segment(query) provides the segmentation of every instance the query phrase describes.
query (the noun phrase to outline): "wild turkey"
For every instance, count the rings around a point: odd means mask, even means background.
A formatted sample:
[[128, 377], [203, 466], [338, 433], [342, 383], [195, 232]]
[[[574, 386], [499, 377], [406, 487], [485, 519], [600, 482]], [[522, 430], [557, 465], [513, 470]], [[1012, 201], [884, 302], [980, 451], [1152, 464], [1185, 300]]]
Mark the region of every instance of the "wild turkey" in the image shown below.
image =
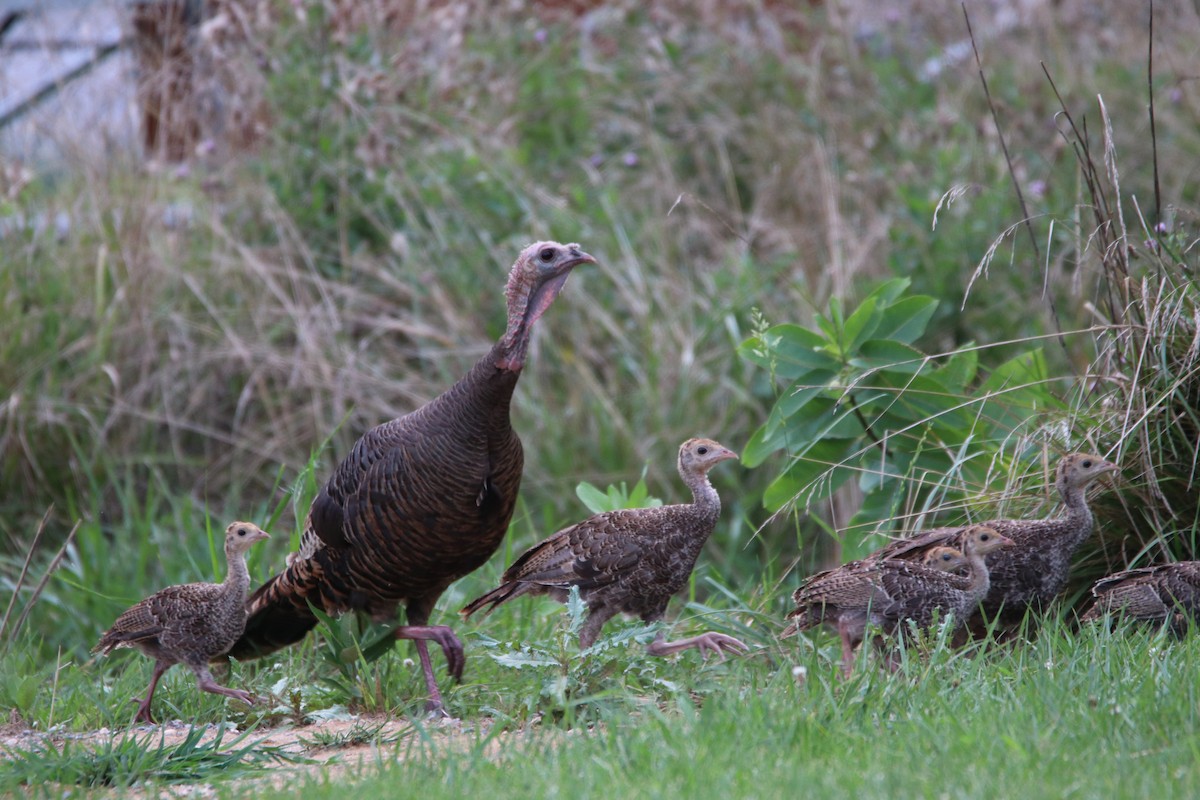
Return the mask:
[[[558, 532], [526, 551], [504, 572], [501, 585], [468, 604], [460, 613], [466, 617], [486, 606], [488, 610], [522, 595], [546, 595], [565, 603], [571, 586], [578, 587], [581, 598], [588, 604], [588, 615], [579, 633], [581, 650], [592, 646], [605, 623], [618, 613], [633, 614], [650, 623], [662, 619], [671, 597], [687, 583], [701, 549], [716, 526], [721, 507], [719, 496], [706, 475], [714, 465], [739, 456], [711, 439], [693, 438], [681, 444], [678, 457], [678, 472], [693, 493], [693, 502], [650, 508], [616, 510], [593, 516]], [[647, 649], [651, 655], [665, 656], [693, 646], [703, 653], [746, 652], [746, 646], [736, 638], [713, 632], [668, 643], [662, 631]]]
[[969, 563], [963, 553], [954, 547], [941, 546], [928, 550], [920, 562], [924, 565], [943, 572], [956, 573], [968, 567]]
[[[991, 587], [980, 607], [990, 618], [999, 615], [1004, 623], [1020, 622], [1028, 606], [1043, 606], [1060, 593], [1065, 585], [1073, 554], [1092, 532], [1095, 520], [1085, 498], [1087, 486], [1099, 476], [1118, 469], [1117, 465], [1096, 455], [1077, 453], [1062, 457], [1057, 469], [1056, 484], [1067, 511], [1064, 517], [1033, 520], [998, 519], [982, 522], [1015, 541], [1013, 546], [988, 557]], [[938, 528], [910, 539], [893, 542], [869, 556], [871, 560], [900, 559], [920, 559], [931, 547], [952, 546], [961, 549], [964, 528]]]
[[268, 534], [252, 523], [235, 521], [226, 528], [224, 547], [228, 573], [222, 584], [198, 583], [169, 586], [124, 611], [103, 635], [92, 652], [107, 654], [116, 648], [135, 647], [156, 661], [146, 697], [141, 700], [136, 713], [136, 720], [152, 723], [151, 702], [158, 682], [164, 672], [174, 664], [183, 663], [194, 671], [200, 689], [252, 703], [252, 696], [246, 691], [222, 687], [215, 682], [207, 666], [209, 661], [226, 653], [242, 633], [246, 619], [245, 601], [250, 580], [244, 557], [251, 545], [269, 538]]
[[[797, 607], [787, 616], [794, 621], [781, 633], [786, 637], [824, 623], [835, 627], [841, 640], [843, 673], [848, 676], [853, 669], [855, 648], [862, 642], [868, 624], [878, 627], [886, 634], [894, 633], [903, 621], [912, 620], [919, 628], [930, 625], [937, 611], [943, 618], [951, 614], [960, 626], [988, 591], [990, 575], [983, 556], [1014, 543], [987, 525], [973, 525], [964, 531], [964, 549], [962, 553], [952, 548], [937, 548], [924, 556], [924, 562], [900, 560], [860, 560], [813, 575], [792, 595]], [[964, 557], [970, 571], [964, 577], [950, 572], [963, 563]]]
[[596, 261], [575, 244], [540, 242], [523, 249], [512, 268], [506, 288], [508, 319], [506, 333], [454, 386], [424, 406], [363, 433], [311, 505], [298, 552], [288, 557], [286, 569], [257, 590], [249, 600], [246, 632], [229, 653], [238, 658], [259, 656], [300, 640], [317, 623], [309, 604], [330, 614], [359, 611], [378, 621], [393, 620], [399, 605], [406, 605], [406, 624], [395, 627], [394, 638], [415, 640], [428, 693], [430, 712], [444, 709], [428, 653], [429, 639], [442, 646], [452, 678], [461, 679], [465, 659], [461, 643], [448, 626], [427, 624], [438, 597], [452, 582], [481, 566], [502, 542], [514, 509], [523, 471], [523, 450], [508, 416], [512, 395], [524, 364], [533, 326], [560, 292], [572, 268]]
[[1097, 621], [1107, 615], [1128, 618], [1143, 622], [1169, 626], [1177, 633], [1182, 633], [1200, 610], [1200, 561], [1182, 561], [1119, 572], [1099, 580], [1092, 588], [1094, 602], [1081, 618], [1083, 622]]

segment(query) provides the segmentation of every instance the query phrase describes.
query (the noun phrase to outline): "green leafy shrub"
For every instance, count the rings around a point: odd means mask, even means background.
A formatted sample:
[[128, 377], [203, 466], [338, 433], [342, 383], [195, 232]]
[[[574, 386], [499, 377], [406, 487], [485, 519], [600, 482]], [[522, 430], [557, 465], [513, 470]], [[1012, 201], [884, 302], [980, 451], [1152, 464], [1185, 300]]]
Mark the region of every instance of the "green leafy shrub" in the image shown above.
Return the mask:
[[986, 486], [1000, 452], [1012, 433], [1035, 426], [1045, 413], [1062, 406], [1047, 389], [1046, 367], [1040, 349], [1033, 349], [981, 375], [978, 348], [966, 347], [940, 357], [928, 355], [914, 347], [938, 305], [932, 297], [905, 295], [908, 279], [896, 279], [879, 286], [848, 314], [836, 298], [818, 318], [816, 331], [788, 323], [765, 328], [742, 344], [738, 352], [783, 385], [766, 422], [757, 429], [743, 451], [744, 464], [757, 467], [774, 452], [785, 451], [788, 464], [766, 489], [762, 502], [772, 512], [788, 509], [807, 511], [853, 479], [864, 500], [848, 526], [871, 528], [892, 527], [905, 512], [926, 511], [972, 487]]

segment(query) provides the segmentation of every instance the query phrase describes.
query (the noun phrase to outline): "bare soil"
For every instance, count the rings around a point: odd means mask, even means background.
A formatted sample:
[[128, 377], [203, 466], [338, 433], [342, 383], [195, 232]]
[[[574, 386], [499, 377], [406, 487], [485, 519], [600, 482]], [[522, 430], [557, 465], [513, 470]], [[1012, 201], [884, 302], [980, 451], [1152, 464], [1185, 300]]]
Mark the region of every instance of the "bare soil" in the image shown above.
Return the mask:
[[[255, 730], [238, 747], [252, 743], [265, 747], [275, 747], [288, 754], [304, 759], [309, 763], [276, 762], [264, 772], [243, 780], [247, 787], [268, 782], [276, 788], [309, 778], [333, 781], [357, 776], [370, 771], [377, 763], [403, 758], [406, 750], [402, 743], [406, 737], [418, 735], [411, 721], [375, 715], [360, 715], [351, 718], [324, 720], [301, 726], [285, 726]], [[91, 732], [40, 731], [30, 730], [17, 718], [0, 725], [0, 759], [46, 744], [61, 744], [66, 741], [99, 743], [121, 734], [122, 730], [103, 728]], [[430, 720], [423, 722], [424, 735], [436, 737], [444, 747], [468, 746], [490, 727], [489, 721], [465, 722], [455, 719]], [[216, 795], [216, 789], [206, 784], [178, 784], [116, 792], [120, 797], [145, 798], [205, 797]], [[123, 733], [151, 737], [151, 743], [157, 747], [160, 736], [167, 747], [181, 743], [193, 728], [190, 724], [178, 720], [155, 725], [142, 725], [127, 729]], [[209, 724], [201, 740], [209, 741], [217, 735], [219, 726]], [[229, 742], [239, 732], [226, 726], [223, 740]], [[514, 735], [504, 731], [502, 737]], [[493, 743], [490, 751], [500, 745]]]

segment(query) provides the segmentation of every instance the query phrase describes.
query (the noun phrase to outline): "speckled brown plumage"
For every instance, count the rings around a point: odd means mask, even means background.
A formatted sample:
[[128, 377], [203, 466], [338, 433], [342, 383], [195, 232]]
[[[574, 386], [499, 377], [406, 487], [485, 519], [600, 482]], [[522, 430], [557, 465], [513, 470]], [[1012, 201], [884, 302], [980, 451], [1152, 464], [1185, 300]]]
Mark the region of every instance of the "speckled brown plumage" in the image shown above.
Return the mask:
[[[578, 587], [589, 613], [580, 631], [580, 647], [585, 649], [593, 644], [605, 622], [620, 612], [636, 615], [648, 622], [663, 618], [671, 597], [686, 584], [700, 551], [716, 526], [721, 507], [719, 496], [707, 478], [708, 471], [719, 462], [738, 456], [713, 440], [696, 438], [684, 442], [679, 451], [678, 470], [693, 494], [693, 502], [652, 508], [619, 510], [598, 514], [556, 533], [522, 554], [503, 575], [503, 584], [468, 604], [462, 611], [465, 617], [487, 606], [488, 610], [521, 595], [546, 595], [565, 603], [570, 587]], [[712, 632], [668, 643], [662, 634], [647, 648], [653, 655], [666, 655], [690, 647], [721, 655], [723, 651], [745, 652], [745, 645], [729, 636]]]
[[254, 543], [269, 538], [266, 533], [250, 522], [234, 522], [226, 528], [224, 548], [227, 561], [227, 576], [222, 584], [200, 583], [170, 586], [145, 599], [123, 612], [103, 635], [93, 651], [106, 654], [117, 648], [134, 647], [156, 661], [148, 692], [137, 708], [136, 719], [153, 723], [150, 706], [160, 676], [173, 664], [182, 663], [192, 669], [202, 690], [227, 696], [251, 703], [251, 695], [245, 691], [226, 688], [216, 684], [207, 666], [209, 661], [226, 653], [242, 633], [246, 619], [245, 604], [249, 581], [244, 555]]
[[[901, 623], [910, 620], [920, 627], [928, 626], [937, 614], [944, 618], [952, 614], [958, 625], [969, 616], [989, 588], [989, 576], [984, 555], [1013, 544], [1011, 540], [985, 525], [975, 525], [964, 531], [964, 552], [944, 547], [925, 555], [926, 562], [899, 560], [861, 560], [815, 574], [792, 595], [797, 607], [787, 616], [794, 621], [782, 632], [786, 636], [824, 624], [835, 627], [841, 640], [843, 672], [848, 675], [853, 668], [855, 647], [862, 642], [868, 624], [878, 627], [886, 634], [894, 633]], [[959, 566], [964, 558], [969, 566], [968, 575], [957, 575], [950, 571]]]
[[1118, 572], [1100, 580], [1091, 588], [1095, 600], [1080, 619], [1085, 622], [1097, 621], [1107, 614], [1155, 624], [1167, 624], [1178, 632], [1182, 632], [1190, 621], [1196, 620], [1200, 607], [1200, 561], [1184, 561]]
[[[1085, 498], [1086, 487], [1097, 477], [1117, 469], [1117, 465], [1091, 454], [1076, 453], [1063, 457], [1057, 468], [1056, 483], [1067, 512], [1063, 517], [1029, 520], [999, 519], [982, 522], [1015, 541], [1014, 546], [992, 554], [987, 558], [991, 587], [981, 606], [990, 619], [1002, 611], [1001, 620], [1007, 623], [1019, 622], [1029, 605], [1037, 607], [1047, 603], [1063, 590], [1068, 576], [1072, 556], [1093, 530], [1094, 520]], [[931, 547], [942, 546], [962, 547], [963, 527], [934, 529], [914, 538], [893, 542], [870, 556], [873, 560], [894, 559], [920, 559]]]
[[509, 405], [524, 362], [533, 325], [560, 292], [572, 268], [595, 260], [576, 246], [541, 241], [524, 249], [513, 266], [507, 286], [508, 324], [504, 336], [458, 383], [423, 407], [364, 433], [312, 503], [299, 550], [288, 558], [287, 568], [254, 593], [250, 600], [246, 631], [231, 653], [240, 658], [258, 656], [301, 639], [316, 623], [308, 603], [332, 614], [355, 610], [382, 621], [394, 619], [398, 606], [405, 605], [406, 624], [394, 628], [396, 639], [415, 639], [433, 711], [441, 708], [441, 698], [429, 660], [427, 640], [441, 645], [452, 677], [461, 678], [464, 661], [462, 645], [449, 627], [426, 624], [439, 596], [452, 582], [482, 565], [502, 542], [514, 509], [523, 471], [523, 446], [510, 424]]

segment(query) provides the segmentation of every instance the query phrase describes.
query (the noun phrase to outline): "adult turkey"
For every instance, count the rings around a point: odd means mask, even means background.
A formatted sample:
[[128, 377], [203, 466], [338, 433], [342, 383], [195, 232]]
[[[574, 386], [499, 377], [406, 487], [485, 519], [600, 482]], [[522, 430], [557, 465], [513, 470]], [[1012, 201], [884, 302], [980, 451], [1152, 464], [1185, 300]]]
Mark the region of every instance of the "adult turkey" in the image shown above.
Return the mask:
[[330, 614], [359, 611], [380, 622], [394, 619], [399, 605], [405, 605], [406, 623], [394, 628], [395, 639], [414, 639], [428, 691], [428, 710], [444, 711], [428, 652], [428, 640], [441, 645], [451, 677], [461, 679], [465, 659], [461, 642], [448, 626], [427, 624], [439, 595], [454, 581], [481, 566], [500, 545], [513, 513], [523, 470], [522, 444], [510, 423], [510, 400], [524, 364], [533, 326], [558, 295], [573, 268], [596, 261], [576, 245], [546, 241], [525, 247], [511, 269], [506, 288], [508, 319], [505, 335], [454, 386], [422, 407], [364, 433], [312, 503], [298, 552], [289, 556], [286, 569], [258, 589], [249, 600], [246, 631], [229, 653], [236, 658], [257, 657], [300, 640], [317, 623], [309, 604]]
[[[461, 612], [465, 617], [487, 606], [488, 612], [504, 602], [523, 595], [546, 595], [565, 603], [570, 587], [577, 587], [589, 610], [579, 633], [581, 650], [592, 646], [605, 623], [618, 613], [635, 614], [648, 623], [662, 619], [672, 596], [686, 584], [702, 547], [716, 527], [721, 507], [719, 496], [706, 475], [719, 462], [737, 458], [736, 454], [711, 439], [693, 438], [681, 444], [677, 461], [679, 474], [692, 492], [694, 502], [653, 508], [621, 509], [595, 515], [558, 532], [527, 550], [504, 573], [501, 585], [468, 604]], [[665, 656], [691, 647], [703, 653], [746, 652], [746, 645], [734, 638], [714, 631], [669, 643], [661, 631], [647, 649], [651, 655]]]

